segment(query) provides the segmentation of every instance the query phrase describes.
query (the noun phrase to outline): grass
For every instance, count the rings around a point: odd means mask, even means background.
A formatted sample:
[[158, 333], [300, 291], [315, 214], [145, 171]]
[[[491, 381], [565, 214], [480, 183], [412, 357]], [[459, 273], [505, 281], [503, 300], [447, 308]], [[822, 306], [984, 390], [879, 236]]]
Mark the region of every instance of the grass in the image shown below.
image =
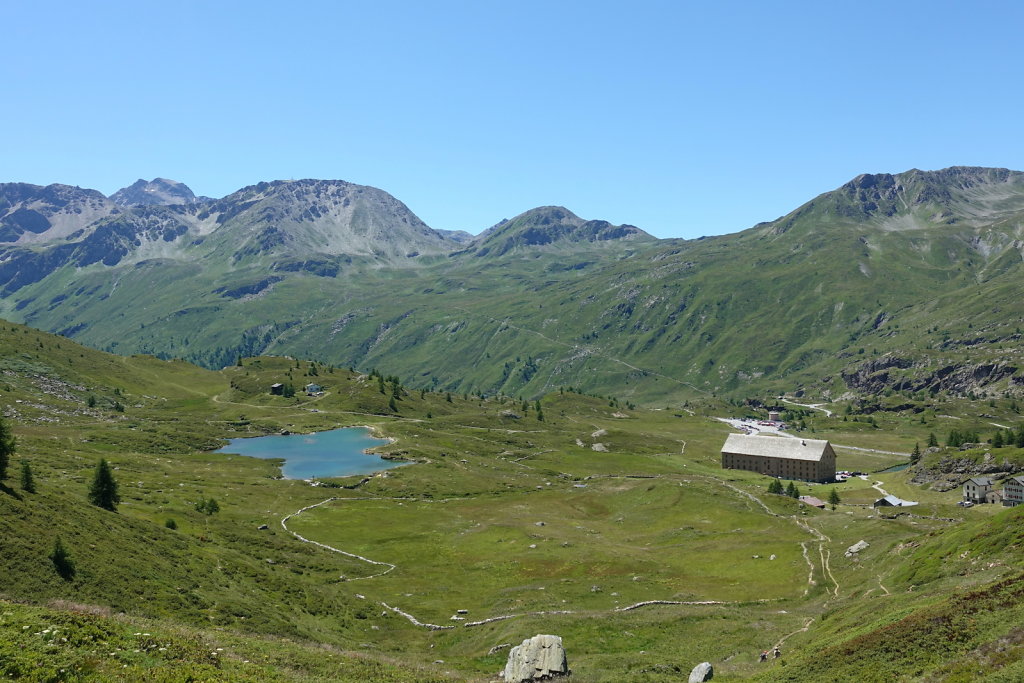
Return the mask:
[[[258, 358], [212, 373], [178, 362], [108, 356], [41, 333], [6, 324], [0, 331], [6, 369], [0, 385], [19, 444], [17, 457], [31, 461], [39, 492], [25, 493], [9, 477], [0, 493], [4, 619], [0, 627], [0, 673], [45, 679], [69, 672], [100, 679], [350, 680], [487, 680], [501, 667], [509, 645], [542, 631], [562, 635], [579, 681], [674, 681], [700, 661], [713, 661], [717, 679], [736, 680], [767, 673], [755, 654], [785, 638], [786, 662], [804, 660], [911, 619], [963, 591], [985, 591], [1020, 570], [1016, 512], [958, 509], [958, 492], [927, 491], [902, 472], [875, 475], [886, 489], [923, 505], [882, 514], [866, 506], [878, 493], [859, 478], [834, 486], [844, 500], [837, 511], [820, 511], [766, 492], [767, 477], [720, 468], [719, 449], [729, 428], [708, 416], [728, 414], [724, 405], [709, 402], [690, 413], [629, 408], [607, 398], [557, 391], [541, 399], [544, 420], [516, 399], [406, 390], [393, 411], [372, 377], [285, 358]], [[415, 462], [369, 478], [349, 477], [310, 483], [280, 479], [275, 462], [208, 452], [233, 437], [358, 425], [394, 439], [376, 451]], [[84, 500], [98, 458], [111, 462], [123, 496], [117, 513], [99, 510]], [[1019, 657], [981, 650], [1013, 633], [1012, 612], [1004, 612], [972, 644], [990, 672], [1013, 672]], [[840, 420], [811, 418], [815, 436], [866, 448], [879, 447], [881, 439], [860, 440]], [[312, 540], [398, 567], [372, 579], [382, 568], [298, 540], [279, 526], [285, 516], [333, 497], [338, 499], [291, 517], [288, 528]], [[64, 580], [47, 560], [58, 534], [74, 561], [77, 573]], [[957, 663], [939, 652], [927, 660], [892, 660], [905, 671], [945, 671]], [[323, 396], [270, 396], [271, 383], [322, 383]], [[454, 628], [432, 631], [416, 626], [383, 604], [407, 611], [420, 620]], [[54, 644], [39, 635], [52, 626], [82, 634]], [[716, 604], [655, 604], [624, 612], [620, 608], [649, 600]], [[221, 511], [206, 516], [194, 504], [213, 497]], [[105, 655], [86, 638], [91, 633], [115, 646]], [[849, 559], [843, 552], [862, 538], [870, 547]], [[473, 627], [468, 622], [505, 615], [517, 616]], [[800, 486], [825, 499], [830, 486]], [[877, 416], [879, 424], [899, 424], [896, 414]], [[30, 353], [21, 342], [39, 336]], [[27, 669], [49, 652], [39, 671]]]

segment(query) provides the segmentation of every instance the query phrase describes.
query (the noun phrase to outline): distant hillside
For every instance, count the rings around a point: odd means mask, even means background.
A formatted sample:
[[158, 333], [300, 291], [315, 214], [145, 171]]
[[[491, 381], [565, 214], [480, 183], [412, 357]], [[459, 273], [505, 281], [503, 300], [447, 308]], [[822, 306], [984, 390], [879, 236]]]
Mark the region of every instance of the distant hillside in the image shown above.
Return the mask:
[[470, 241], [432, 230], [387, 192], [340, 181], [304, 180], [260, 183], [209, 203], [119, 207], [98, 193], [59, 186], [2, 185], [7, 243], [0, 243], [0, 313], [118, 353], [144, 352], [219, 367], [244, 354], [275, 353], [313, 357], [344, 366], [391, 368], [412, 383], [457, 391], [535, 395], [567, 385], [657, 403], [705, 394], [740, 396], [794, 392], [826, 397], [885, 393], [1024, 394], [1024, 373], [1017, 352], [1022, 324], [1024, 173], [1002, 169], [956, 167], [939, 171], [862, 175], [777, 219], [731, 235], [690, 240], [656, 240], [634, 226], [582, 219], [563, 207], [540, 207], [501, 222]]
[[585, 221], [563, 207], [540, 207], [521, 214], [510, 220], [504, 220], [480, 234], [469, 251], [480, 258], [488, 255], [501, 256], [517, 249], [546, 246], [561, 246], [624, 240], [651, 241], [655, 239], [638, 228], [628, 225], [614, 226], [606, 221], [593, 220]]

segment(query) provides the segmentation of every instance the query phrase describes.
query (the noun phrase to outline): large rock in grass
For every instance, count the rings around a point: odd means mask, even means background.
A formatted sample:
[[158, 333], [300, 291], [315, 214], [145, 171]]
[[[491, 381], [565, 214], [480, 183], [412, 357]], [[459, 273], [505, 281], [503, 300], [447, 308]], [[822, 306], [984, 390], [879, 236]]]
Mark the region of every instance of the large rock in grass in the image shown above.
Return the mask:
[[547, 680], [570, 675], [565, 651], [560, 637], [552, 635], [536, 635], [511, 650], [503, 673], [504, 683], [525, 683], [533, 681]]
[[690, 673], [688, 681], [690, 683], [703, 683], [712, 679], [714, 674], [713, 667], [710, 662], [703, 662], [695, 667]]

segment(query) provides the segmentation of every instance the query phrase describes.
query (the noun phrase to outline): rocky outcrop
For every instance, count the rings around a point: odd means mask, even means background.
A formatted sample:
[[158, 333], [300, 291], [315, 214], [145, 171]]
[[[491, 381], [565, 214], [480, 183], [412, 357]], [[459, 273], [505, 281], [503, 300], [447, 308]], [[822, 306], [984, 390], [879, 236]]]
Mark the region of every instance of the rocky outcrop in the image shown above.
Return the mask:
[[962, 396], [1009, 379], [1014, 383], [1017, 367], [1004, 362], [964, 365], [948, 364], [938, 368], [927, 360], [916, 362], [890, 354], [869, 360], [843, 372], [842, 377], [848, 387], [862, 393], [878, 395], [889, 389], [897, 391], [943, 391]]
[[566, 654], [560, 636], [548, 635], [537, 635], [524, 641], [521, 645], [512, 648], [502, 675], [506, 683], [526, 683], [530, 681], [548, 680], [569, 675], [570, 671], [568, 667]]
[[[930, 484], [933, 490], [946, 491], [961, 485], [967, 478], [983, 475], [1015, 475], [1024, 472], [1024, 466], [1004, 458], [1000, 458], [989, 451], [978, 457], [968, 457], [959, 453], [947, 455], [928, 465], [920, 464], [914, 467], [911, 482], [917, 484]], [[928, 449], [931, 451], [939, 449]]]
[[704, 662], [694, 667], [689, 676], [688, 683], [703, 683], [712, 679], [714, 674], [713, 667], [709, 662]]

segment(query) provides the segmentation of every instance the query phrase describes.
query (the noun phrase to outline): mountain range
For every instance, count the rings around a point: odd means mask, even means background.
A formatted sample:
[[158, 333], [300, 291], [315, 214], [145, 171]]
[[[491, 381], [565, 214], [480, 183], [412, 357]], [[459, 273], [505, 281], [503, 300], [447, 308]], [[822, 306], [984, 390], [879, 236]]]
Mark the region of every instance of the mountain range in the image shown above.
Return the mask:
[[181, 357], [213, 368], [234, 363], [240, 356], [269, 354], [301, 356], [341, 366], [389, 368], [411, 384], [454, 391], [536, 396], [564, 385], [656, 403], [706, 393], [743, 396], [789, 392], [824, 396], [932, 393], [975, 394], [1018, 392], [1024, 383], [1019, 367], [1024, 207], [1024, 173], [1002, 169], [955, 167], [938, 171], [862, 175], [776, 219], [737, 233], [694, 240], [656, 239], [637, 227], [584, 219], [561, 207], [540, 207], [500, 222], [476, 235], [431, 229], [401, 202], [382, 190], [341, 181], [311, 180], [262, 182], [219, 199], [197, 197], [182, 183], [161, 179], [138, 182], [111, 195], [64, 185], [0, 184], [0, 315], [116, 353]]

